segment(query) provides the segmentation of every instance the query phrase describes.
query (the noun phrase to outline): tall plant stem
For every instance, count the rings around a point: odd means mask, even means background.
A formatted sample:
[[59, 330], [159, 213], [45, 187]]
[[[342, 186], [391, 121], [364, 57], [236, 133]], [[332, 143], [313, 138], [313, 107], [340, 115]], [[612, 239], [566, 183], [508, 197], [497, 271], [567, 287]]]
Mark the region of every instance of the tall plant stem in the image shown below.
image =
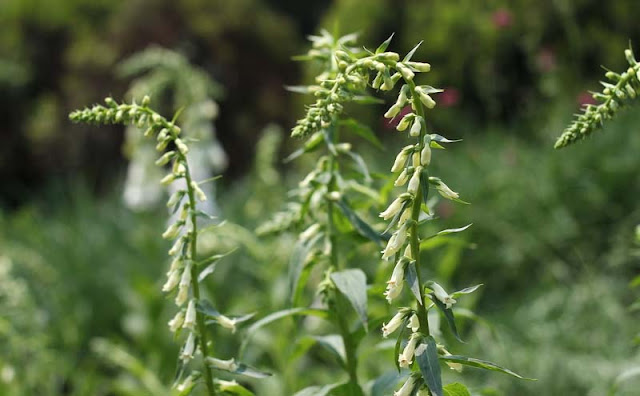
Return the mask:
[[[198, 269], [195, 263], [197, 256], [197, 226], [196, 203], [194, 190], [191, 184], [193, 181], [187, 161], [186, 156], [181, 154], [185, 168], [185, 179], [187, 186], [187, 191], [190, 208], [190, 219], [192, 227], [191, 232], [190, 258], [194, 264], [191, 267], [191, 286], [193, 291], [193, 295], [198, 303], [200, 299], [200, 293], [198, 279]], [[208, 339], [203, 314], [197, 310], [196, 315], [196, 322], [199, 334], [200, 347], [203, 359], [204, 377], [209, 396], [216, 396], [216, 389], [213, 382], [212, 373], [206, 362], [208, 355]]]
[[[345, 348], [346, 360], [345, 365], [351, 384], [358, 385], [357, 372], [357, 358], [355, 355], [355, 348], [352, 341], [348, 323], [346, 319], [346, 312], [340, 308], [345, 306], [346, 301], [339, 291], [335, 290], [335, 310], [336, 318]], [[335, 206], [332, 200], [328, 198], [327, 203], [327, 217], [328, 233], [331, 247], [330, 254], [330, 262], [332, 267], [336, 269], [341, 269], [338, 254], [338, 236], [333, 219], [334, 215]], [[336, 189], [335, 173], [338, 166], [335, 154], [332, 150], [329, 150], [329, 160], [328, 164], [331, 176], [328, 185], [328, 192], [330, 193]], [[329, 127], [330, 129], [331, 144], [337, 143], [338, 131], [336, 125], [338, 120], [334, 117]]]
[[[417, 309], [418, 318], [422, 329], [426, 329], [429, 334], [428, 316], [420, 273], [420, 240], [418, 230], [422, 199], [422, 189], [430, 187], [421, 183], [417, 191], [413, 202], [411, 216], [413, 220], [411, 227], [411, 233], [410, 242], [412, 255], [415, 261], [416, 274], [417, 280], [420, 290], [420, 299], [418, 300]], [[415, 91], [415, 83], [412, 81], [407, 81], [413, 102], [413, 106], [418, 116], [422, 117], [423, 120], [426, 120], [423, 107]], [[426, 122], [420, 129], [419, 144], [419, 153], [424, 145], [424, 137], [426, 133]]]

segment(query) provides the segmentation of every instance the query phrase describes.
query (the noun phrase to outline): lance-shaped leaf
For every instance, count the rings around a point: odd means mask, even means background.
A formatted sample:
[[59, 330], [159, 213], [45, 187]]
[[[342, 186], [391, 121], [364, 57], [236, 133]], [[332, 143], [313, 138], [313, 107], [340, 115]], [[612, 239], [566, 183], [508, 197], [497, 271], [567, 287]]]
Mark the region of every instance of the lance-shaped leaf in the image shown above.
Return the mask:
[[351, 208], [346, 200], [342, 197], [340, 200], [336, 201], [336, 204], [343, 214], [349, 221], [357, 232], [361, 235], [380, 245], [384, 244], [381, 236], [368, 224], [357, 215]]
[[[233, 373], [234, 374], [252, 378], [266, 378], [273, 375], [269, 373], [243, 363], [235, 363], [233, 359], [229, 361], [221, 361], [217, 359], [213, 358], [207, 358], [206, 360], [209, 366], [210, 367], [217, 370]], [[214, 362], [220, 362], [227, 363], [231, 362], [231, 364], [227, 364], [221, 365]]]
[[319, 233], [310, 240], [309, 241], [299, 240], [295, 246], [289, 263], [289, 293], [291, 301], [295, 304], [299, 296], [301, 287], [299, 284], [300, 277], [302, 273], [305, 262], [311, 250], [318, 241], [323, 237], [323, 233]]
[[420, 41], [416, 46], [414, 46], [412, 50], [408, 52], [406, 56], [404, 57], [403, 62], [409, 62], [417, 50], [421, 45], [423, 42], [424, 41]]
[[275, 312], [255, 322], [248, 328], [240, 346], [238, 355], [242, 357], [244, 351], [250, 340], [257, 331], [263, 327], [275, 321], [286, 317], [303, 315], [301, 316], [315, 316], [324, 319], [328, 319], [328, 311], [323, 309], [303, 308], [293, 308]]
[[367, 316], [367, 293], [366, 276], [362, 270], [358, 269], [349, 269], [338, 272], [331, 273], [331, 279], [334, 283], [336, 287], [347, 299], [349, 301], [356, 312], [365, 329], [367, 328], [368, 317]]
[[339, 125], [346, 128], [350, 131], [354, 133], [368, 141], [380, 149], [384, 149], [384, 147], [371, 128], [366, 125], [361, 123], [354, 119], [350, 118], [339, 121]]
[[444, 356], [440, 356], [440, 359], [450, 362], [457, 363], [487, 370], [500, 372], [506, 374], [513, 376], [520, 379], [530, 380], [535, 381], [535, 379], [523, 377], [520, 375], [508, 369], [491, 362], [459, 355], [448, 355]]
[[214, 382], [220, 391], [227, 393], [234, 394], [240, 396], [254, 396], [254, 393], [249, 390], [241, 385], [234, 381], [229, 381], [214, 379]]
[[371, 181], [371, 176], [370, 176], [368, 168], [365, 162], [362, 157], [358, 154], [349, 151], [345, 153], [345, 154], [349, 156], [354, 162], [362, 175], [363, 175], [365, 183], [370, 183]]
[[438, 134], [431, 134], [430, 137], [431, 137], [431, 141], [434, 141], [440, 143], [453, 143], [462, 141], [462, 139], [458, 139], [452, 140]]
[[317, 343], [334, 356], [343, 367], [345, 366], [346, 358], [346, 353], [344, 343], [341, 335], [335, 334], [331, 334], [324, 336], [314, 336], [313, 338]]
[[[407, 325], [409, 321], [410, 315], [407, 315], [404, 319], [402, 323], [399, 328], [399, 333], [394, 348], [394, 356], [399, 356], [401, 347], [402, 347], [402, 342], [405, 337], [405, 333], [408, 332]], [[395, 365], [399, 374], [401, 370], [399, 364], [399, 360], [394, 358]]]
[[455, 299], [465, 294], [469, 294], [472, 293], [482, 286], [483, 286], [483, 284], [480, 284], [465, 288], [461, 290], [451, 293], [451, 297]]
[[394, 36], [395, 33], [393, 33], [393, 34], [381, 44], [378, 47], [375, 51], [375, 54], [377, 54], [385, 52]]
[[295, 151], [288, 156], [282, 162], [287, 163], [297, 158], [303, 154], [311, 152], [317, 149], [323, 141], [323, 136], [322, 132], [315, 132], [305, 143], [301, 148]]
[[329, 384], [331, 385], [319, 386], [311, 386], [303, 389], [294, 394], [293, 396], [327, 396], [335, 388], [342, 384]]
[[383, 374], [380, 377], [376, 378], [371, 387], [370, 396], [384, 396], [392, 394], [393, 390], [397, 383], [406, 378], [406, 373], [399, 373], [391, 371]]
[[425, 342], [421, 343], [415, 352], [416, 360], [426, 384], [433, 396], [443, 396], [443, 389], [441, 375], [441, 371], [438, 358], [437, 345], [432, 336], [425, 337]]
[[435, 295], [434, 293], [428, 294], [437, 307], [443, 314], [450, 328], [456, 339], [460, 342], [464, 343], [464, 342], [459, 335], [456, 325], [455, 320], [454, 314], [451, 308], [447, 308], [446, 305], [441, 302]]
[[405, 271], [405, 279], [410, 288], [411, 292], [413, 293], [420, 305], [422, 305], [422, 301], [420, 289], [420, 285], [418, 279], [416, 265], [416, 261], [412, 259], [408, 264]]
[[463, 227], [443, 230], [435, 234], [425, 238], [421, 241], [423, 241], [439, 236], [442, 236], [450, 234], [462, 232], [469, 228], [473, 223], [471, 223]]
[[459, 383], [450, 383], [452, 384], [445, 385], [443, 389], [444, 393], [445, 396], [471, 396], [471, 395], [467, 388], [463, 385]]

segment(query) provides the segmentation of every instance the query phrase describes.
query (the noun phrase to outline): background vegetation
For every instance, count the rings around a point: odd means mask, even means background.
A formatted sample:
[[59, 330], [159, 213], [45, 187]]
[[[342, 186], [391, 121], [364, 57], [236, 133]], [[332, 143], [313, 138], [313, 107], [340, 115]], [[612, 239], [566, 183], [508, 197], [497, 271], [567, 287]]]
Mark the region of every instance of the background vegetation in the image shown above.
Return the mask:
[[[310, 158], [284, 165], [281, 160], [301, 143], [285, 138], [304, 107], [303, 99], [285, 91], [282, 86], [305, 83], [314, 71], [290, 60], [307, 49], [306, 35], [324, 28], [361, 32], [361, 42], [372, 47], [396, 31], [393, 49], [403, 53], [424, 39], [416, 57], [431, 62], [430, 84], [448, 89], [437, 98], [439, 109], [428, 122], [438, 133], [465, 140], [435, 165], [443, 179], [460, 181], [454, 188], [474, 205], [464, 207], [441, 204], [437, 210], [445, 225], [455, 227], [470, 220], [475, 224], [465, 235], [433, 247], [434, 271], [452, 287], [485, 282], [480, 296], [468, 305], [479, 317], [463, 329], [470, 342], [459, 351], [499, 362], [539, 381], [532, 383], [473, 371], [473, 392], [488, 395], [603, 395], [621, 372], [640, 364], [634, 337], [640, 329], [637, 312], [629, 309], [638, 293], [628, 284], [640, 268], [634, 225], [640, 224], [640, 149], [640, 112], [632, 107], [591, 140], [556, 153], [552, 144], [580, 104], [590, 101], [587, 90], [597, 90], [603, 64], [617, 71], [626, 65], [622, 52], [630, 43], [640, 46], [639, 3], [635, 1], [431, 1], [351, 0], [293, 2], [273, 0], [188, 0], [177, 2], [158, 0], [5, 0], [0, 5], [0, 205], [0, 394], [91, 395], [157, 394], [172, 379], [177, 349], [165, 325], [170, 316], [159, 290], [165, 271], [165, 244], [157, 235], [165, 224], [163, 208], [134, 212], [124, 207], [121, 194], [127, 163], [122, 154], [123, 129], [70, 125], [67, 112], [110, 95], [123, 97], [130, 81], [116, 77], [116, 64], [153, 44], [179, 51], [224, 87], [215, 129], [230, 162], [216, 193], [221, 218], [228, 220], [226, 236], [205, 241], [211, 251], [239, 250], [220, 264], [208, 290], [227, 312], [257, 312], [258, 318], [285, 306], [286, 267], [293, 236], [257, 239], [253, 230], [281, 207], [287, 190], [314, 165]], [[305, 339], [291, 343], [295, 322], [274, 323], [252, 339], [245, 359], [281, 374], [253, 386], [262, 395], [286, 394], [335, 376], [329, 357], [316, 347], [304, 353]], [[372, 126], [386, 150], [353, 141], [378, 173], [384, 173], [397, 148], [382, 118], [383, 108], [374, 106], [352, 114]], [[392, 349], [378, 349], [364, 367], [369, 379], [387, 370]], [[237, 336], [217, 344], [231, 352], [237, 350]], [[621, 384], [619, 394], [632, 394], [640, 382]], [[374, 274], [378, 261], [364, 265]]]

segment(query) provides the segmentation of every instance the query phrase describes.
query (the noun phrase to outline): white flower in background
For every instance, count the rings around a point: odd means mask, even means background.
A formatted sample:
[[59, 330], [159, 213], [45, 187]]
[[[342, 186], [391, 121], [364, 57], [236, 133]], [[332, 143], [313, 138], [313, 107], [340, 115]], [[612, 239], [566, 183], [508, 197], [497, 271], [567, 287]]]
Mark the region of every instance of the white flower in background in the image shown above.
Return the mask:
[[217, 369], [233, 372], [237, 370], [238, 366], [235, 362], [234, 358], [227, 360], [223, 360], [212, 357], [206, 357], [206, 363], [210, 366]]
[[438, 283], [433, 282], [432, 284], [427, 287], [432, 289], [436, 298], [445, 305], [447, 309], [450, 309], [457, 301], [450, 296]]
[[185, 319], [183, 325], [184, 328], [188, 328], [193, 329], [195, 325], [196, 319], [196, 313], [195, 300], [193, 299], [192, 298], [189, 302], [186, 313]]
[[400, 326], [406, 315], [406, 312], [400, 311], [394, 315], [390, 321], [382, 326], [383, 337], [386, 338], [391, 334], [397, 330]]
[[181, 309], [168, 323], [171, 332], [175, 332], [180, 328], [182, 327], [185, 318], [184, 313]]
[[410, 318], [410, 319], [407, 325], [407, 328], [410, 328], [412, 332], [416, 332], [419, 330], [420, 326], [419, 320], [417, 314], [414, 313]]
[[194, 333], [190, 332], [186, 342], [181, 352], [180, 358], [184, 361], [189, 361], [187, 360], [193, 359], [193, 356], [195, 352], [195, 338]]
[[223, 327], [231, 330], [232, 333], [235, 333], [236, 329], [237, 319], [231, 319], [224, 315], [219, 315], [221, 316], [216, 317], [216, 321]]
[[421, 337], [420, 333], [413, 333], [410, 338], [402, 353], [398, 356], [398, 362], [400, 367], [407, 368], [412, 363], [417, 344]]
[[410, 375], [409, 377], [403, 385], [399, 390], [394, 392], [393, 396], [409, 396], [412, 394], [415, 387], [416, 381], [417, 379], [414, 375]]

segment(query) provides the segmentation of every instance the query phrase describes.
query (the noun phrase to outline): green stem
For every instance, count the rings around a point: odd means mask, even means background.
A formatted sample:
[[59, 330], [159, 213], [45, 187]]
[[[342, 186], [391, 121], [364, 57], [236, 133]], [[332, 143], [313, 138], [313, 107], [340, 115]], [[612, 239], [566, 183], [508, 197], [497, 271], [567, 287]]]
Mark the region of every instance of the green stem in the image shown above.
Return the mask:
[[[425, 329], [427, 334], [430, 334], [428, 320], [428, 316], [420, 273], [420, 242], [418, 230], [422, 199], [422, 188], [430, 188], [421, 184], [420, 185], [413, 201], [411, 216], [413, 220], [411, 231], [410, 243], [411, 247], [412, 255], [415, 261], [416, 275], [420, 291], [420, 298], [417, 305], [417, 313], [421, 329]], [[426, 120], [423, 107], [415, 91], [415, 83], [412, 81], [407, 81], [415, 110], [418, 116], [422, 117], [423, 120]], [[418, 154], [422, 150], [424, 143], [424, 138], [426, 131], [426, 123], [422, 127], [420, 133]]]
[[[334, 312], [336, 317], [345, 348], [346, 360], [345, 365], [351, 384], [358, 385], [357, 372], [357, 359], [348, 324], [346, 314], [341, 308], [347, 303], [339, 291], [335, 290], [335, 308]], [[336, 269], [341, 269], [337, 248], [338, 244], [338, 234], [333, 219], [335, 206], [332, 200], [328, 198], [327, 203], [327, 221], [328, 233], [331, 247], [330, 254], [330, 262], [332, 267]], [[330, 149], [329, 151], [329, 160], [328, 164], [331, 177], [328, 186], [328, 194], [336, 190], [336, 184], [335, 175], [338, 165], [336, 157]], [[338, 131], [336, 127], [337, 119], [333, 117], [330, 127], [332, 141], [330, 143], [335, 144], [337, 140]]]
[[[191, 185], [192, 179], [186, 156], [180, 154], [181, 159], [185, 167], [185, 179], [187, 186], [187, 192], [189, 201], [190, 217], [192, 228], [190, 232], [191, 234], [190, 257], [194, 264], [197, 256], [197, 230], [196, 201], [193, 187]], [[216, 395], [216, 389], [213, 382], [212, 373], [206, 362], [208, 355], [208, 343], [206, 330], [205, 319], [202, 313], [198, 311], [196, 313], [196, 322], [198, 330], [201, 350], [204, 364], [204, 376], [207, 389], [210, 396]], [[198, 279], [198, 268], [193, 264], [191, 268], [191, 285], [193, 292], [193, 296], [197, 302], [200, 300], [200, 293]]]

